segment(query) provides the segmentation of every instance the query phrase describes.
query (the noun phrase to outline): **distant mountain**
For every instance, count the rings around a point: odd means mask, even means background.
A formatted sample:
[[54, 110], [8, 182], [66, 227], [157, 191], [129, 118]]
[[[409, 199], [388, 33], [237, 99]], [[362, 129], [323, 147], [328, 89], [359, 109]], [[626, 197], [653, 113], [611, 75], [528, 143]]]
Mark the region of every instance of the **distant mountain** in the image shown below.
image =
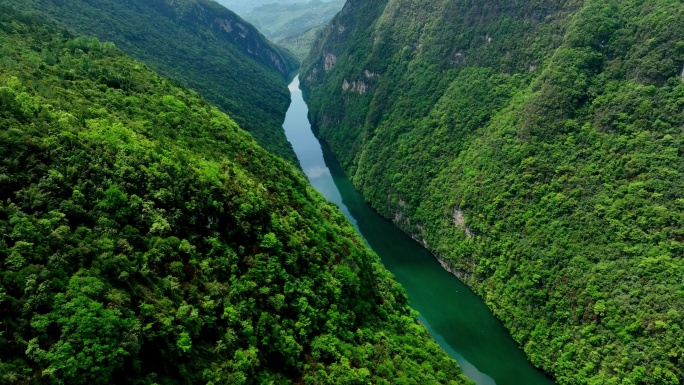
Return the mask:
[[[214, 0], [231, 10], [242, 16], [244, 16], [249, 12], [256, 8], [260, 7], [264, 5], [273, 4], [279, 4], [284, 5], [301, 3], [303, 0]], [[330, 0], [323, 0], [326, 1], [332, 1]]]
[[341, 0], [326, 1], [314, 0], [307, 2], [298, 2], [288, 1], [256, 6], [252, 5], [251, 11], [243, 12], [244, 18], [253, 24], [268, 38], [272, 41], [294, 53], [300, 60], [304, 60], [307, 56], [317, 32], [333, 18], [344, 6], [345, 1]]
[[287, 49], [295, 55], [300, 60], [305, 60], [309, 53], [318, 35], [325, 26], [317, 26], [297, 35], [282, 38], [276, 41], [277, 44]]
[[300, 35], [314, 28], [322, 26], [326, 24], [341, 10], [344, 5], [345, 1], [338, 1], [324, 2], [319, 0], [316, 0], [305, 3], [285, 4], [272, 4], [260, 6], [255, 8], [245, 15], [245, 19], [252, 23], [267, 37], [273, 41], [279, 41], [282, 39]]
[[251, 25], [235, 14], [211, 0], [47, 0], [25, 0], [19, 3], [9, 0], [0, 0], [0, 4], [6, 4], [37, 12], [74, 33], [94, 35], [105, 41], [112, 41], [121, 49], [169, 77], [193, 88], [227, 112], [265, 148], [295, 163], [296, 158], [282, 130], [282, 124], [289, 100], [286, 80], [298, 66], [296, 58], [268, 41]]

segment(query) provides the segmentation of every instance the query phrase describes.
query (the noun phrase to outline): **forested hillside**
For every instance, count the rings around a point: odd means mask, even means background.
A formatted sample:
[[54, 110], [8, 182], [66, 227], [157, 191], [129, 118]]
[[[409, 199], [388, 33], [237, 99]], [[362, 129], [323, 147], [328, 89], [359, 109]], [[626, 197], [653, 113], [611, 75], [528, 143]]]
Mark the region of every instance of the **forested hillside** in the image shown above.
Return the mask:
[[350, 0], [320, 37], [301, 75], [309, 98], [311, 116], [321, 138], [327, 141], [354, 183], [377, 210], [428, 247], [487, 302], [535, 364], [556, 377], [559, 384], [681, 384], [684, 379], [684, 156], [684, 6], [680, 0], [636, 0], [536, 1], [398, 0], [368, 1]]
[[296, 158], [282, 130], [282, 124], [289, 102], [287, 83], [292, 72], [298, 68], [297, 58], [271, 44], [252, 26], [233, 13], [211, 0], [67, 0], [26, 0], [20, 1], [0, 0], [0, 3], [40, 13], [44, 17], [75, 33], [98, 36], [101, 40], [113, 42], [126, 53], [142, 61], [166, 76], [199, 92], [208, 100], [227, 112], [265, 148], [295, 163]]
[[233, 120], [193, 92], [161, 77], [139, 62], [125, 57], [115, 46], [44, 25], [40, 15], [21, 14], [0, 5], [0, 301], [0, 384], [464, 384], [457, 364], [432, 341], [409, 308], [405, 294], [338, 209], [325, 202], [293, 165], [259, 147]]

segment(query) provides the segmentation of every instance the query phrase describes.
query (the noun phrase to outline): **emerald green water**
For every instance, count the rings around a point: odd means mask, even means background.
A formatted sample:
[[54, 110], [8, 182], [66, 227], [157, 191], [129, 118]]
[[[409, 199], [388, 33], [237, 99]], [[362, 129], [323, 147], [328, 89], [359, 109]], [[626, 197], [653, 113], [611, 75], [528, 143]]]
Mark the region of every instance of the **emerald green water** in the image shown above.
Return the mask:
[[330, 201], [338, 205], [364, 237], [369, 245], [381, 258], [384, 264], [394, 275], [407, 291], [412, 307], [420, 313], [420, 320], [443, 349], [458, 362], [465, 374], [479, 385], [550, 385], [555, 383], [532, 366], [499, 321], [495, 318], [483, 302], [471, 290], [455, 277], [444, 270], [429, 252], [387, 220], [380, 216], [368, 205], [346, 177], [325, 143], [320, 143], [313, 135], [308, 118], [308, 109], [298, 88], [300, 82], [296, 78], [290, 86], [292, 101], [285, 120], [284, 127], [288, 139], [292, 144], [302, 167], [313, 186]]

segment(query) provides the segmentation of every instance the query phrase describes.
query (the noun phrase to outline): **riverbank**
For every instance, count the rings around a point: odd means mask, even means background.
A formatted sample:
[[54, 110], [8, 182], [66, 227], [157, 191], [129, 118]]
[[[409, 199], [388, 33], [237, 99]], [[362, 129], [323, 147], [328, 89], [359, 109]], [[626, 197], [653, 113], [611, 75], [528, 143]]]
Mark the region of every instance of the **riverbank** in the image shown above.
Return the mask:
[[372, 209], [349, 181], [325, 144], [318, 141], [313, 135], [308, 119], [308, 110], [296, 80], [290, 86], [292, 101], [284, 126], [286, 133], [310, 182], [329, 200], [339, 206], [407, 292], [413, 308], [421, 314], [420, 319], [432, 336], [449, 355], [458, 361], [465, 374], [479, 385], [551, 385], [555, 383], [531, 365], [501, 323], [495, 318], [481, 299], [451, 273], [444, 269], [430, 252]]

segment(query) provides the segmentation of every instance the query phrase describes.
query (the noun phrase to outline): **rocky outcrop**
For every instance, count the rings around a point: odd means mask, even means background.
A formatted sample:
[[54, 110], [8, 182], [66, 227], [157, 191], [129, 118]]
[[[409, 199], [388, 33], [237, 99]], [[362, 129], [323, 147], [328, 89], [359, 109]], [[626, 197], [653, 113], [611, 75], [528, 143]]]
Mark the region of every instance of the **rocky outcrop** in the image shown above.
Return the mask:
[[369, 88], [368, 84], [362, 80], [360, 80], [349, 82], [345, 79], [343, 82], [342, 87], [343, 92], [355, 92], [361, 95], [365, 94]]
[[469, 238], [473, 236], [472, 231], [468, 228], [464, 214], [460, 209], [454, 208], [452, 213], [452, 217], [455, 225], [459, 228], [463, 229], [467, 237]]
[[330, 53], [326, 53], [324, 57], [324, 69], [326, 72], [330, 72], [335, 66], [337, 61], [337, 59], [336, 55]]

